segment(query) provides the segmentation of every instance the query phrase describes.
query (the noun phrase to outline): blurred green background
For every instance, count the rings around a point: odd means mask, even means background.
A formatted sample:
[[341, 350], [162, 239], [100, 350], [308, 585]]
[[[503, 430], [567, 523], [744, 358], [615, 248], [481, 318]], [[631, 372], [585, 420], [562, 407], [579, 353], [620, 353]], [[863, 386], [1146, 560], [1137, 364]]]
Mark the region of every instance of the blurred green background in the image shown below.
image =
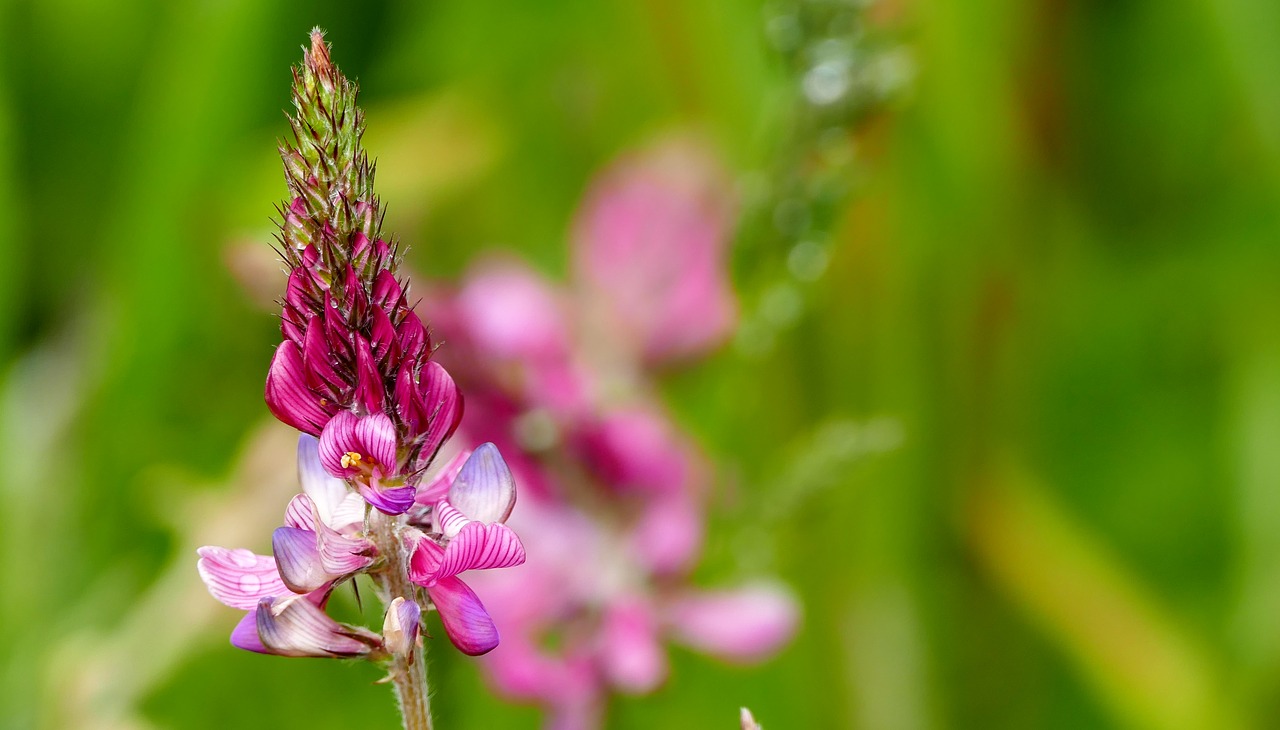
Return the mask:
[[[749, 705], [767, 728], [1264, 728], [1280, 726], [1280, 88], [1280, 5], [1262, 0], [886, 0], [866, 9], [813, 0], [807, 5], [861, 14], [911, 72], [901, 92], [841, 120], [806, 117], [787, 4], [718, 1], [350, 2], [0, 0], [0, 433], [6, 446], [0, 485], [0, 727], [9, 728], [394, 727], [392, 699], [371, 666], [250, 656], [225, 644], [237, 616], [210, 599], [196, 577], [194, 546], [210, 543], [264, 548], [292, 489], [290, 436], [270, 426], [260, 391], [277, 331], [244, 245], [268, 246], [272, 205], [285, 194], [273, 144], [284, 133], [289, 74], [311, 25], [327, 27], [336, 63], [361, 82], [389, 229], [410, 245], [413, 268], [433, 277], [455, 276], [481, 250], [512, 249], [554, 277], [566, 271], [566, 226], [593, 171], [663, 130], [695, 128], [742, 177], [748, 209], [733, 263], [751, 336], [663, 382], [672, 409], [721, 465], [721, 490], [701, 578], [733, 577], [745, 559], [795, 586], [806, 608], [802, 634], [770, 665], [741, 670], [675, 649], [673, 678], [657, 695], [615, 703], [614, 728], [734, 727], [737, 705]], [[484, 689], [473, 663], [445, 647], [431, 656], [441, 728], [536, 727], [536, 711], [504, 705]], [[785, 266], [793, 244], [818, 239], [830, 262], [816, 281], [797, 281]], [[839, 185], [812, 171], [833, 138], [852, 160], [835, 168]], [[783, 213], [794, 190], [821, 215], [799, 224]]]

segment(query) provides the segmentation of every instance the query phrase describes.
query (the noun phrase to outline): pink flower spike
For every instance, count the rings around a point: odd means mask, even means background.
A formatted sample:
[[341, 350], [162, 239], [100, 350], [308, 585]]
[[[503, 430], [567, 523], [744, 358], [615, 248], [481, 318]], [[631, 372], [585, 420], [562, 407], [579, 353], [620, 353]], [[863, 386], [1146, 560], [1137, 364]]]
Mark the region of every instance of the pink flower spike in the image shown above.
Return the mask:
[[277, 571], [274, 557], [257, 555], [246, 549], [230, 549], [212, 546], [198, 548], [199, 560], [197, 566], [200, 576], [215, 599], [232, 608], [252, 611], [261, 599], [274, 596], [289, 595], [291, 592], [281, 579]]
[[448, 502], [470, 519], [485, 523], [502, 523], [510, 516], [516, 500], [516, 488], [514, 478], [496, 446], [490, 442], [477, 447], [462, 467], [448, 492]]
[[457, 648], [465, 654], [476, 656], [489, 652], [499, 644], [499, 634], [490, 616], [477, 596], [466, 584], [456, 577], [448, 577], [426, 589], [440, 616], [447, 635]]
[[687, 595], [678, 599], [669, 607], [666, 618], [680, 641], [690, 647], [729, 661], [753, 662], [762, 660], [786, 643], [794, 633], [799, 620], [799, 608], [793, 596], [782, 588], [767, 584], [757, 584], [738, 589]]
[[269, 409], [280, 421], [301, 431], [315, 435], [320, 434], [330, 416], [320, 404], [320, 399], [307, 387], [302, 357], [297, 345], [290, 341], [284, 341], [277, 348], [266, 379], [265, 399]]
[[341, 411], [330, 420], [320, 435], [318, 450], [320, 462], [329, 473], [338, 477], [350, 479], [360, 476], [368, 476], [371, 470], [377, 470], [384, 476], [394, 475], [396, 468], [396, 437], [395, 428], [388, 416], [381, 412], [361, 417], [349, 411]]
[[256, 609], [256, 623], [261, 642], [268, 652], [276, 655], [302, 657], [351, 657], [364, 655], [380, 643], [379, 639], [365, 630], [345, 626], [328, 617], [320, 607], [305, 598], [299, 597], [294, 599], [263, 599]]

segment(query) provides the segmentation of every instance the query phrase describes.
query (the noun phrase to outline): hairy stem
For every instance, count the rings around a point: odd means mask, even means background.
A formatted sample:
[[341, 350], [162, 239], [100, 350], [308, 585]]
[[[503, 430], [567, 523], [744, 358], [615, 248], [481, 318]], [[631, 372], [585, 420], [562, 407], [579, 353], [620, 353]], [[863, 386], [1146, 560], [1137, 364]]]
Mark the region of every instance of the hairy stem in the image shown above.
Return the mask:
[[[373, 575], [385, 606], [398, 596], [413, 600], [422, 607], [418, 587], [408, 580], [408, 552], [402, 538], [401, 526], [397, 518], [371, 510], [370, 520], [371, 532], [380, 553], [386, 560], [383, 568]], [[405, 730], [432, 730], [426, 666], [425, 645], [412, 648], [408, 656], [392, 656], [389, 668], [389, 674], [396, 693]]]

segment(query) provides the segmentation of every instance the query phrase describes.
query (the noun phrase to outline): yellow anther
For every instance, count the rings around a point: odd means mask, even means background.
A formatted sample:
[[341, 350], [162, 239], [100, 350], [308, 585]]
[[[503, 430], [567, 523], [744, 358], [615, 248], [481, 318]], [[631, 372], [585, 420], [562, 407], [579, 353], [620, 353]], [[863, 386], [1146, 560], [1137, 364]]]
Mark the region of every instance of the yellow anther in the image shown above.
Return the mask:
[[362, 455], [356, 452], [348, 451], [342, 457], [340, 462], [343, 468], [350, 468], [358, 466], [363, 459]]

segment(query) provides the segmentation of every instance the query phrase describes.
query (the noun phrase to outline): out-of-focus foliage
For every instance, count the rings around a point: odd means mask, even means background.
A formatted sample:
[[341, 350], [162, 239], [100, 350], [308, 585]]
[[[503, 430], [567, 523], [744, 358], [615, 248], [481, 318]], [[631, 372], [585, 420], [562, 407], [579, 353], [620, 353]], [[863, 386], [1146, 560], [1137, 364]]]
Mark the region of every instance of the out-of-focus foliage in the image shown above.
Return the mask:
[[[1280, 85], [1280, 8], [1261, 0], [1128, 0], [1124, 2], [882, 0], [863, 12], [905, 52], [911, 91], [863, 119], [847, 142], [844, 187], [818, 220], [826, 267], [816, 267], [791, 207], [749, 210], [734, 267], [748, 314], [771, 322], [768, 338], [744, 336], [714, 358], [664, 380], [669, 405], [721, 466], [702, 577], [712, 584], [748, 560], [794, 584], [806, 608], [801, 635], [774, 663], [745, 671], [677, 652], [670, 681], [657, 695], [616, 703], [615, 727], [732, 727], [741, 704], [767, 727], [1231, 728], [1280, 724]], [[371, 667], [265, 658], [232, 651], [224, 639], [235, 618], [205, 595], [193, 568], [196, 544], [241, 544], [261, 550], [292, 489], [290, 437], [269, 427], [260, 392], [277, 324], [261, 300], [259, 260], [242, 247], [268, 245], [270, 205], [285, 195], [273, 143], [285, 130], [289, 71], [312, 24], [327, 27], [338, 64], [362, 82], [381, 194], [416, 271], [449, 278], [485, 249], [512, 249], [553, 276], [564, 274], [569, 220], [592, 173], [619, 153], [672, 128], [699, 130], [739, 174], [747, 203], [769, 206], [795, 149], [810, 149], [794, 113], [805, 57], [778, 45], [790, 2], [762, 8], [757, 2], [322, 3], [0, 1], [0, 433], [6, 448], [0, 498], [5, 571], [0, 572], [0, 725], [7, 728], [391, 727], [395, 708]], [[471, 661], [442, 648], [431, 654], [441, 728], [535, 726], [536, 714], [490, 696]]]

